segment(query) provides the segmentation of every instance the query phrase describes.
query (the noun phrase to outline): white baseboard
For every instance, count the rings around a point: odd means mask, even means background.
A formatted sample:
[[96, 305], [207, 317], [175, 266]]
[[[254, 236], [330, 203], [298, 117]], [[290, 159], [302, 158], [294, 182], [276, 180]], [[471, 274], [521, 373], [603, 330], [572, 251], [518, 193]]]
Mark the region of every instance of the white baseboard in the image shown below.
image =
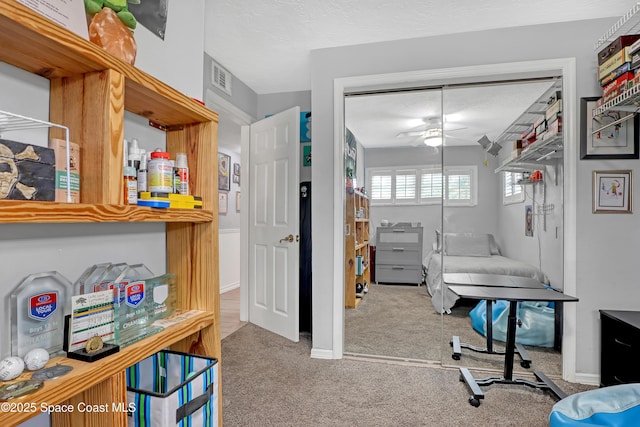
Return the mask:
[[220, 292], [222, 294], [231, 291], [240, 287], [240, 281], [232, 283], [226, 285], [223, 287], [221, 287]]
[[312, 348], [310, 355], [311, 358], [318, 359], [335, 359], [334, 355], [332, 350], [318, 349]]
[[575, 382], [581, 384], [599, 386], [600, 384], [600, 376], [596, 374], [584, 374], [586, 373], [578, 374], [578, 372], [575, 376]]

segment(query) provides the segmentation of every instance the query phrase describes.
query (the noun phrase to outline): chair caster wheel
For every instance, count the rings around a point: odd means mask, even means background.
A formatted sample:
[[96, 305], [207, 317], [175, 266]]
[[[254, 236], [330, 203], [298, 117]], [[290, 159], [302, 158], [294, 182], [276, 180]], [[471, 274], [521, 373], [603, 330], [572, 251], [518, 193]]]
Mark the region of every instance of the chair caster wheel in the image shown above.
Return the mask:
[[453, 341], [450, 341], [449, 344], [452, 348], [453, 346]]
[[520, 364], [523, 368], [527, 369], [530, 368], [530, 362], [526, 361], [521, 361]]
[[462, 374], [459, 376], [459, 381], [461, 382], [465, 382], [464, 377]]
[[480, 400], [475, 398], [476, 397], [471, 396], [470, 398], [469, 396], [469, 404], [474, 407], [479, 407], [480, 405]]
[[451, 356], [453, 360], [460, 360], [461, 356], [458, 354], [452, 354], [452, 356]]

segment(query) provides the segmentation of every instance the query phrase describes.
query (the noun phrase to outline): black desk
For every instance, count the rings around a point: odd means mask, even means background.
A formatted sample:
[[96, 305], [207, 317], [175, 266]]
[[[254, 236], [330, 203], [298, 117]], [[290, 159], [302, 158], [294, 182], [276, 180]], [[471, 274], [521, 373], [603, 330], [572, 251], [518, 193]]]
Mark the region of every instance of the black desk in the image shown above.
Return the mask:
[[504, 300], [509, 301], [509, 309], [504, 370], [502, 377], [490, 377], [482, 379], [475, 379], [467, 368], [460, 368], [461, 375], [459, 379], [467, 384], [473, 394], [468, 400], [471, 405], [476, 407], [480, 405], [480, 399], [484, 399], [484, 394], [480, 387], [495, 384], [517, 384], [524, 385], [534, 388], [551, 391], [559, 399], [566, 397], [565, 393], [542, 372], [534, 371], [534, 375], [538, 381], [532, 381], [513, 377], [513, 365], [515, 350], [515, 342], [517, 315], [517, 303], [521, 301], [573, 302], [579, 299], [550, 289], [515, 288], [482, 286], [450, 285], [449, 289], [460, 297], [478, 300]]
[[[505, 275], [466, 273], [447, 273], [443, 275], [443, 281], [447, 286], [452, 285], [463, 285], [484, 286], [518, 288], [529, 288], [540, 289], [545, 288], [544, 284], [533, 278]], [[452, 358], [460, 361], [462, 348], [466, 348], [475, 352], [490, 354], [505, 354], [505, 350], [495, 349], [493, 346], [493, 338], [492, 305], [490, 300], [486, 300], [486, 347], [482, 348], [469, 344], [460, 342], [459, 336], [453, 336], [450, 344], [453, 348]], [[531, 363], [531, 358], [523, 345], [516, 343], [515, 352], [521, 357], [521, 366], [524, 368], [529, 368]]]

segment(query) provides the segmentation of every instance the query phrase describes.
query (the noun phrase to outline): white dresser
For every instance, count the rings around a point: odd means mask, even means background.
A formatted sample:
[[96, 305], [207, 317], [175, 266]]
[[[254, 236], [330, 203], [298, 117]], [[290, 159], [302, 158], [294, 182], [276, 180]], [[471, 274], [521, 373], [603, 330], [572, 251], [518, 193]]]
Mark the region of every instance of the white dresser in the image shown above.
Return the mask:
[[376, 283], [403, 283], [419, 285], [422, 281], [422, 261], [423, 227], [415, 227], [408, 224], [383, 227], [377, 227], [376, 242], [375, 275]]

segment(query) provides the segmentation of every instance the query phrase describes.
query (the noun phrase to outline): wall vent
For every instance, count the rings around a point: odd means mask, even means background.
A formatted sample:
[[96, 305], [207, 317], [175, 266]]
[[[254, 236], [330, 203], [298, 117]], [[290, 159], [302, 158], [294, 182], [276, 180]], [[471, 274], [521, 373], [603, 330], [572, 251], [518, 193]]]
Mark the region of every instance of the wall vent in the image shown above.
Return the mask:
[[212, 84], [216, 87], [224, 92], [230, 96], [232, 95], [231, 82], [232, 84], [232, 77], [230, 73], [216, 62], [212, 60]]

